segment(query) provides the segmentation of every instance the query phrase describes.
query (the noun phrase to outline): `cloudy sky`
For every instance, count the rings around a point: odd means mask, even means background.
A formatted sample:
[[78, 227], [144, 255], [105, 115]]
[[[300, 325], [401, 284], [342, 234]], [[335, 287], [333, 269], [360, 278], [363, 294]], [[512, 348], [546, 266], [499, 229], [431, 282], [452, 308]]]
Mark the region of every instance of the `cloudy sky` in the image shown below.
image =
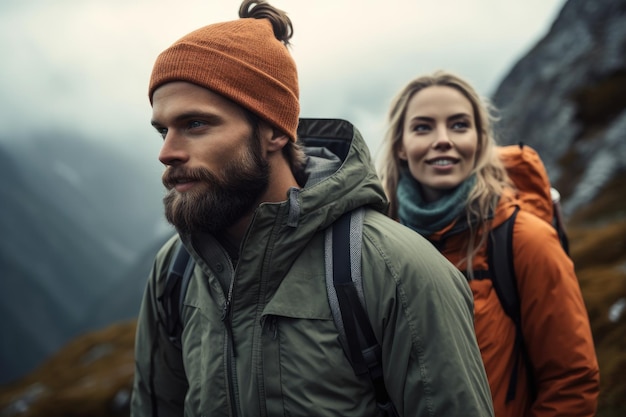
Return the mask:
[[[147, 85], [152, 65], [158, 53], [184, 34], [207, 24], [236, 18], [240, 0], [3, 0], [0, 4], [0, 49], [3, 55], [0, 67], [0, 140], [17, 139], [34, 131], [73, 130], [91, 140], [107, 140], [132, 152], [135, 145], [145, 143], [154, 154], [146, 156], [156, 160], [160, 140], [149, 125], [151, 111], [146, 96]], [[349, 119], [362, 131], [374, 155], [378, 149], [387, 108], [393, 95], [414, 76], [441, 68], [458, 73], [474, 84], [481, 94], [489, 96], [516, 61], [544, 36], [566, 0], [271, 0], [272, 4], [288, 12], [294, 24], [293, 54], [300, 71], [302, 117], [335, 117]]]

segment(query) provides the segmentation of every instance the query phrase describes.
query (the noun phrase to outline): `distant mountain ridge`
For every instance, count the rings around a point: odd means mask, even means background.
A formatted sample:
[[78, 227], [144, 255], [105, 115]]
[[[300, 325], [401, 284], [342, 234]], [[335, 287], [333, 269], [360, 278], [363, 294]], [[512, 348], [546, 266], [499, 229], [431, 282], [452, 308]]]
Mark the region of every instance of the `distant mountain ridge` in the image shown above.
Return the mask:
[[[99, 297], [124, 283], [120, 281], [130, 279], [125, 274], [146, 256], [145, 251], [170, 234], [163, 223], [160, 199], [162, 192], [158, 174], [138, 156], [121, 152], [103, 142], [86, 141], [63, 132], [48, 135], [27, 138], [17, 141], [0, 140], [0, 306], [2, 342], [0, 346], [0, 383], [9, 381], [32, 369], [73, 337], [111, 322], [136, 315], [140, 295], [128, 301], [127, 305], [118, 304], [116, 309], [106, 309]], [[143, 287], [150, 266], [144, 273], [134, 278]]]

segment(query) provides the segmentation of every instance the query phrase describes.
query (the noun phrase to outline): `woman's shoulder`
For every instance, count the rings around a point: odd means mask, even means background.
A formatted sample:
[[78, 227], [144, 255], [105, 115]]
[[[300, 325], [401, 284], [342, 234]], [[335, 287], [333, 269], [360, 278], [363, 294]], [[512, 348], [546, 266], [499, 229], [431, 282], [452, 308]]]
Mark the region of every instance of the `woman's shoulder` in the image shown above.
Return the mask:
[[550, 264], [564, 262], [568, 259], [555, 229], [551, 224], [531, 213], [520, 209], [515, 219], [513, 230], [512, 242], [513, 252], [518, 264], [520, 264], [520, 260], [526, 260], [523, 263], [542, 265], [546, 263]]
[[514, 230], [516, 234], [518, 234], [525, 239], [534, 240], [541, 240], [546, 238], [544, 237], [554, 235], [556, 238], [556, 231], [552, 225], [541, 218], [530, 212], [520, 209], [517, 213], [515, 220]]

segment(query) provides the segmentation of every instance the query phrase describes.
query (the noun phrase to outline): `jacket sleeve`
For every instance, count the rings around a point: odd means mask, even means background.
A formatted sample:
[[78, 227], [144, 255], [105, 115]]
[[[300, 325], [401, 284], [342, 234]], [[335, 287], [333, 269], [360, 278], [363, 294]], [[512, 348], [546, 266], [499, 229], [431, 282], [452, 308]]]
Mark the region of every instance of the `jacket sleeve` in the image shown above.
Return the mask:
[[159, 416], [157, 417], [180, 416], [184, 415], [184, 401], [188, 386], [182, 362], [181, 351], [172, 344], [165, 333], [159, 318], [159, 312], [157, 303], [158, 289], [164, 287], [168, 264], [162, 260], [170, 257], [164, 256], [165, 248], [158, 255], [150, 274], [142, 302], [138, 319], [135, 346], [135, 373], [131, 403], [131, 417]]
[[536, 383], [537, 397], [531, 409], [531, 416], [540, 417], [563, 416], [595, 416], [599, 389], [599, 370], [589, 320], [572, 261], [563, 250], [554, 229], [543, 221], [532, 216], [525, 216], [520, 211], [514, 229], [514, 264], [520, 296], [521, 315], [523, 336]]
[[364, 238], [370, 240], [376, 251], [363, 254], [370, 259], [367, 270], [373, 275], [369, 279], [364, 272], [364, 288], [366, 292], [366, 304], [370, 318], [376, 317], [383, 322], [373, 326], [382, 345], [384, 381], [391, 398], [401, 416], [493, 416], [492, 398], [473, 327], [473, 298], [467, 282], [460, 272], [429, 243], [415, 232], [400, 225], [387, 227], [385, 232], [364, 229]]

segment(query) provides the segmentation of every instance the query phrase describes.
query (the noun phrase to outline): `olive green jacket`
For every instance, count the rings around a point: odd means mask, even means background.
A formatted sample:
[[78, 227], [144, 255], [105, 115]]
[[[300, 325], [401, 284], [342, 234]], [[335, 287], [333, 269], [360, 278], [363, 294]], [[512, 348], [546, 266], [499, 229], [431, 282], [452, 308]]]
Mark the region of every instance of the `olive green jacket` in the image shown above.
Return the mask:
[[[173, 237], [157, 254], [139, 314], [136, 342], [136, 371], [131, 407], [131, 416], [238, 416], [245, 417], [284, 416], [379, 416], [369, 380], [357, 377], [340, 344], [327, 297], [324, 264], [324, 230], [343, 213], [365, 205], [362, 251], [362, 275], [366, 308], [382, 350], [385, 384], [400, 416], [493, 416], [490, 393], [473, 329], [473, 299], [465, 278], [432, 245], [414, 232], [382, 214], [387, 202], [361, 134], [347, 122], [339, 120], [301, 121], [299, 136], [321, 131], [313, 145], [340, 140], [347, 144], [347, 154], [339, 158], [320, 147], [308, 147], [307, 182], [305, 188], [289, 190], [286, 202], [259, 205], [242, 244], [236, 269], [223, 249], [211, 235]], [[158, 291], [163, 285], [176, 241], [180, 237], [197, 263], [184, 299], [182, 352], [169, 341], [159, 321]]]

